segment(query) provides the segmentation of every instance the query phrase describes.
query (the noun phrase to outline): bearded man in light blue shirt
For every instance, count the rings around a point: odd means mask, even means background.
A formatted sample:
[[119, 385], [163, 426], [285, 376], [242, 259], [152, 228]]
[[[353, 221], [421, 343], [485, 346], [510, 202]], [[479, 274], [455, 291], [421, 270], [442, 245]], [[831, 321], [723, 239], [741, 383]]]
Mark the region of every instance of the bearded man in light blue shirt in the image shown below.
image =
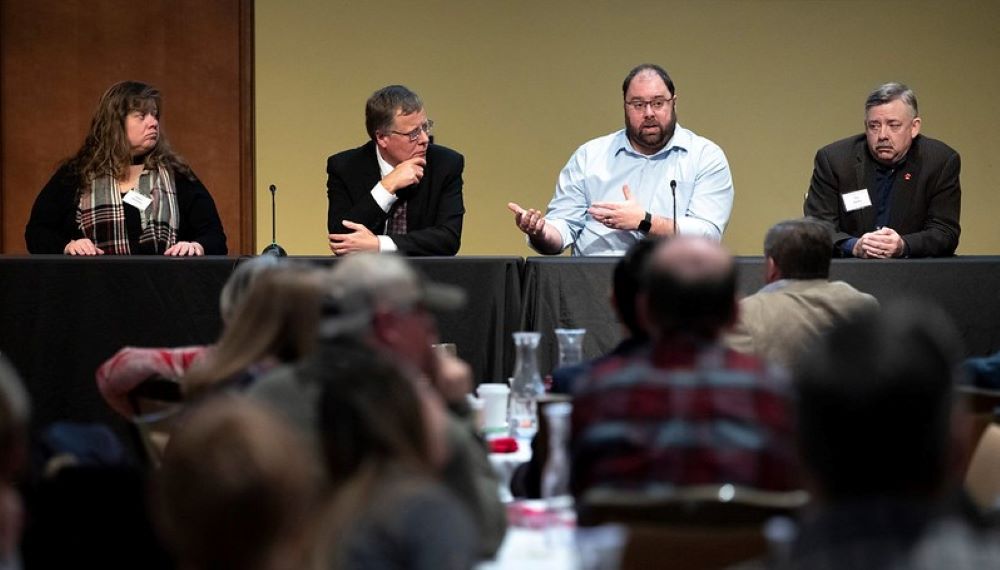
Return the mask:
[[527, 235], [529, 245], [541, 254], [557, 254], [572, 245], [574, 255], [621, 255], [646, 235], [666, 236], [675, 234], [694, 235], [720, 240], [730, 217], [733, 200], [733, 183], [727, 159], [718, 145], [677, 124], [675, 86], [665, 70], [655, 64], [643, 64], [630, 71], [623, 84], [625, 129], [587, 142], [576, 151], [560, 174], [555, 193], [544, 216], [537, 209], [526, 209], [515, 203], [508, 203], [518, 228]]

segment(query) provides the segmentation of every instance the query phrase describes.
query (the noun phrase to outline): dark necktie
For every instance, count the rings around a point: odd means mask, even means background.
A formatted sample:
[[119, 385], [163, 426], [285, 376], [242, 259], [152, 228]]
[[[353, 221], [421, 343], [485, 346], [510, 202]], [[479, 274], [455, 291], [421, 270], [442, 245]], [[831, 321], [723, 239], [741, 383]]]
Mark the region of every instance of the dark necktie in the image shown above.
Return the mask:
[[403, 234], [407, 233], [407, 224], [406, 220], [407, 202], [404, 200], [397, 200], [391, 211], [386, 233], [391, 235], [394, 234]]

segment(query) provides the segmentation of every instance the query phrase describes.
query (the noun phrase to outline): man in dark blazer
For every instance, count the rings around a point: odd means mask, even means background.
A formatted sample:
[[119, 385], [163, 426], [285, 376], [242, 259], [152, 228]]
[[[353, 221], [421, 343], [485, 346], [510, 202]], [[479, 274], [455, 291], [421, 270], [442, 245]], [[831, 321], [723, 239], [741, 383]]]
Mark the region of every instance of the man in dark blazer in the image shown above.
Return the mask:
[[921, 124], [915, 95], [911, 89], [900, 83], [886, 83], [871, 93], [866, 102], [865, 133], [832, 143], [817, 152], [812, 178], [804, 206], [805, 215], [829, 221], [835, 225], [834, 248], [843, 257], [873, 258], [951, 256], [957, 247], [960, 233], [960, 155], [946, 144], [919, 134]]
[[462, 194], [464, 159], [460, 153], [429, 142], [433, 121], [428, 120], [421, 99], [406, 87], [394, 85], [376, 91], [366, 103], [366, 128], [371, 140], [363, 146], [331, 156], [327, 163], [328, 225], [330, 248], [335, 255], [344, 255], [359, 251], [396, 251], [411, 256], [454, 255], [459, 251], [463, 218], [465, 212]]

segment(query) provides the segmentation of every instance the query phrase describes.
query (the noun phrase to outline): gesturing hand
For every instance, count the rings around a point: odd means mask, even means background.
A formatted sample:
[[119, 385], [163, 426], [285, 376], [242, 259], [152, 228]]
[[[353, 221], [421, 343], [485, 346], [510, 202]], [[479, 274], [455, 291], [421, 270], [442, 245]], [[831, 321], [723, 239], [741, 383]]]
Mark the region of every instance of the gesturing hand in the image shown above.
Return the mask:
[[594, 202], [587, 211], [595, 220], [609, 228], [623, 230], [636, 230], [641, 222], [645, 217], [645, 211], [633, 197], [627, 183], [622, 189], [625, 200], [621, 202]]
[[508, 209], [515, 214], [515, 223], [519, 230], [528, 235], [536, 237], [543, 235], [545, 226], [545, 218], [541, 211], [534, 209], [525, 209], [513, 202], [507, 204]]

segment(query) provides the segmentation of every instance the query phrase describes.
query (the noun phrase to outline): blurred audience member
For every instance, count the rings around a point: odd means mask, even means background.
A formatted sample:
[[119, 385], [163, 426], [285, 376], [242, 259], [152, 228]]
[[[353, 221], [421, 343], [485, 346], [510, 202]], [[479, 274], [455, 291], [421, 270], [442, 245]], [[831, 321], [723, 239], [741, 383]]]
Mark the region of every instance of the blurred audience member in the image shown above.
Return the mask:
[[[576, 379], [608, 360], [634, 354], [648, 346], [649, 335], [639, 324], [636, 304], [647, 260], [658, 242], [658, 238], [648, 238], [635, 243], [616, 264], [614, 269], [610, 302], [624, 330], [624, 339], [607, 354], [585, 362], [557, 369], [552, 374], [552, 393], [572, 394]], [[542, 473], [548, 450], [542, 448], [546, 443], [543, 438], [536, 435], [532, 440], [532, 459], [516, 469], [511, 479], [511, 493], [516, 497], [540, 498]]]
[[448, 458], [443, 471], [445, 484], [463, 501], [475, 518], [484, 556], [492, 556], [502, 540], [506, 527], [506, 515], [497, 493], [499, 483], [490, 465], [486, 447], [476, 433], [465, 399], [472, 387], [468, 364], [434, 350], [431, 345], [438, 342], [436, 323], [430, 311], [455, 309], [464, 302], [463, 291], [447, 286], [425, 282], [403, 258], [390, 254], [379, 255], [361, 252], [338, 261], [329, 274], [331, 299], [320, 327], [321, 341], [313, 354], [297, 365], [280, 367], [260, 379], [251, 389], [251, 393], [275, 406], [314, 439], [317, 433], [316, 403], [323, 384], [345, 378], [357, 383], [364, 382], [367, 378], [335, 363], [358, 354], [373, 353], [401, 367], [408, 376], [423, 377], [444, 398], [449, 410], [447, 426]]
[[789, 367], [795, 358], [804, 348], [832, 326], [860, 313], [870, 313], [878, 310], [878, 302], [873, 296], [859, 291], [845, 282], [829, 280], [832, 251], [830, 247], [833, 233], [832, 224], [817, 219], [805, 218], [780, 222], [769, 229], [764, 240], [765, 272], [766, 286], [756, 293], [741, 300], [739, 307], [739, 322], [725, 338], [726, 344], [741, 352], [753, 353], [774, 363]]
[[280, 363], [296, 362], [310, 352], [315, 344], [323, 297], [325, 293], [324, 280], [326, 272], [309, 266], [286, 264], [278, 268], [262, 272], [249, 287], [236, 313], [228, 323], [221, 338], [198, 363], [194, 364], [182, 380], [186, 394], [195, 396], [221, 384], [242, 387], [252, 383], [260, 374]]
[[[333, 503], [329, 519], [329, 531], [334, 538], [330, 568], [405, 568], [415, 570], [463, 570], [472, 567], [479, 551], [473, 519], [460, 502], [435, 479], [446, 458], [447, 416], [440, 395], [424, 381], [405, 378], [397, 368], [374, 354], [354, 358], [354, 375], [332, 379], [324, 385], [320, 401], [320, 430], [326, 463], [333, 487]], [[327, 353], [325, 358], [336, 358], [335, 354]]]
[[797, 432], [804, 470], [817, 504], [816, 512], [805, 520], [789, 567], [816, 569], [868, 568], [943, 569], [947, 570], [1000, 568], [1000, 550], [994, 536], [966, 522], [956, 500], [965, 429], [955, 414], [954, 387], [961, 351], [955, 329], [941, 311], [932, 306], [904, 303], [888, 305], [880, 314], [866, 314], [849, 322], [838, 324], [796, 363], [795, 386], [799, 403]]
[[288, 425], [261, 406], [241, 396], [225, 395], [196, 407], [177, 430], [167, 450], [155, 489], [157, 519], [166, 543], [175, 551], [181, 568], [196, 570], [289, 570], [305, 568], [311, 553], [319, 492], [314, 454]]
[[642, 279], [648, 258], [658, 242], [658, 238], [646, 238], [634, 244], [616, 264], [613, 273], [610, 303], [624, 331], [624, 339], [607, 354], [589, 361], [555, 370], [552, 374], [553, 378], [552, 391], [556, 393], [571, 394], [576, 378], [608, 359], [633, 353], [648, 344], [649, 335], [639, 323], [636, 302], [642, 283]]
[[21, 498], [16, 486], [18, 477], [27, 457], [27, 436], [30, 407], [28, 397], [23, 387], [20, 377], [4, 356], [0, 353], [0, 570], [13, 570], [21, 567], [19, 547], [24, 516]]
[[[154, 376], [170, 379], [180, 379], [190, 367], [206, 353], [208, 347], [200, 345], [174, 348], [162, 348], [124, 347], [100, 366], [96, 373], [97, 386], [102, 396], [111, 408], [126, 418], [130, 418], [136, 413], [128, 398], [130, 392], [143, 381]], [[282, 266], [278, 258], [271, 256], [260, 256], [238, 264], [220, 293], [220, 313], [224, 326], [228, 326], [238, 312], [238, 308], [251, 285], [261, 274]]]
[[719, 336], [736, 319], [736, 279], [734, 261], [718, 244], [703, 238], [681, 237], [659, 244], [650, 256], [639, 304], [639, 320], [652, 336], [652, 354], [609, 359], [578, 380], [573, 405], [571, 490], [579, 498], [592, 488], [651, 490], [671, 486], [732, 484], [772, 490], [786, 490], [798, 486], [791, 438], [792, 406], [785, 377], [776, 374], [756, 358], [727, 349], [719, 343]]
[[963, 364], [965, 371], [965, 379], [967, 383], [975, 387], [992, 390], [1000, 390], [1000, 351], [991, 355], [982, 357], [974, 357], [966, 359]]

